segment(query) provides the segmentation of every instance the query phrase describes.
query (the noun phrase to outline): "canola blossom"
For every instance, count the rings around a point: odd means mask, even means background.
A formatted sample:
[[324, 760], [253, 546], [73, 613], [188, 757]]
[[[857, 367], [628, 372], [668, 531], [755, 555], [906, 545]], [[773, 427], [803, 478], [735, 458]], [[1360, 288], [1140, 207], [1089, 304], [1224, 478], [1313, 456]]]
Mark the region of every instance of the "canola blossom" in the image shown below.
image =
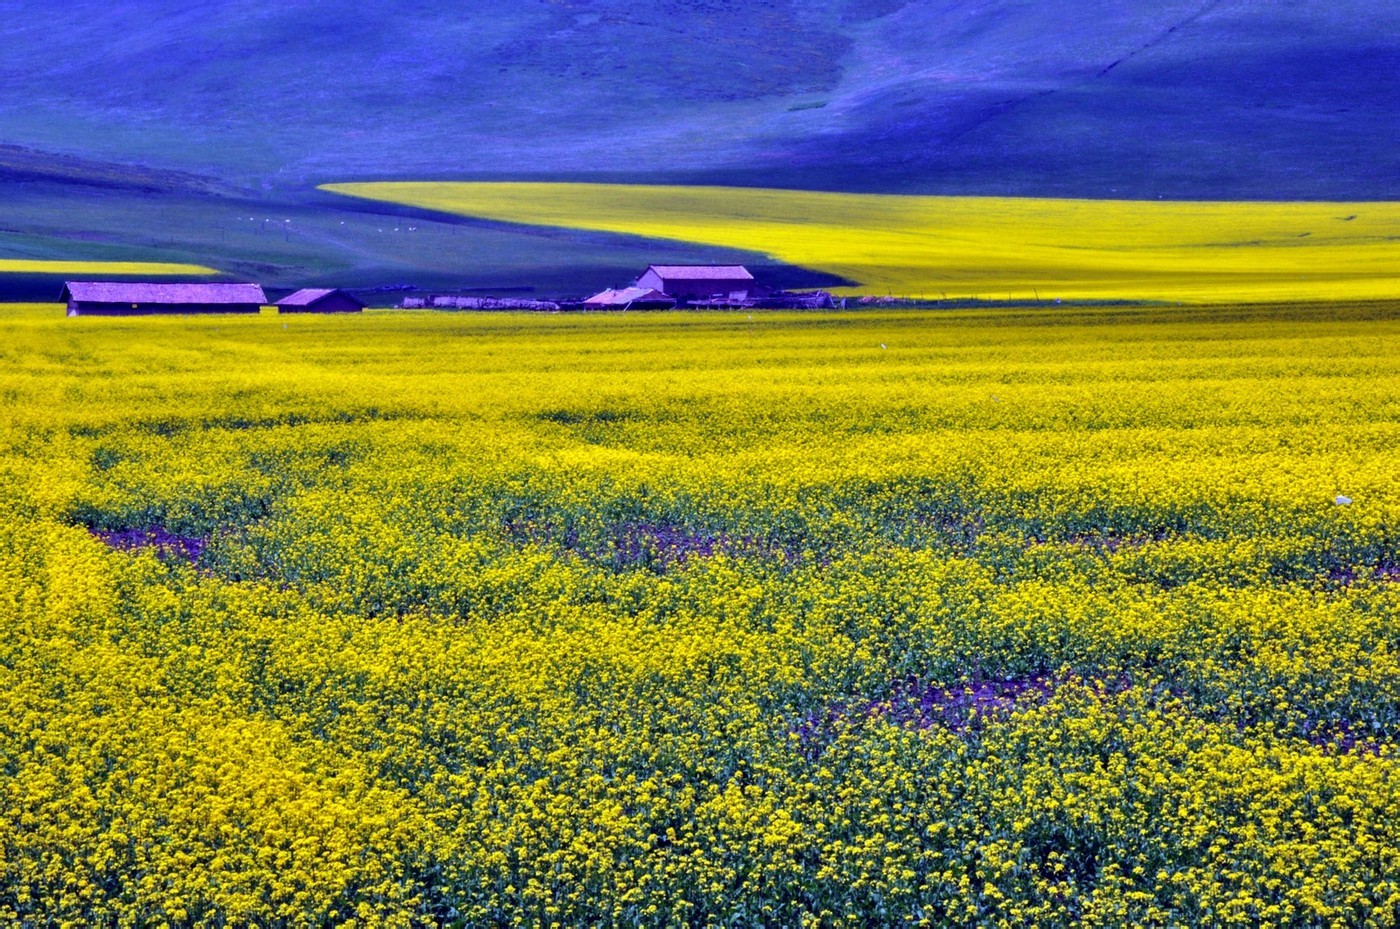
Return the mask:
[[212, 276], [222, 273], [215, 269], [198, 265], [176, 263], [56, 260], [0, 259], [0, 274], [38, 274], [100, 276]]
[[357, 197], [506, 222], [610, 232], [741, 249], [843, 277], [856, 285], [842, 292], [942, 298], [1180, 301], [1197, 304], [1245, 301], [1388, 299], [1400, 298], [1400, 203], [1177, 202], [881, 195], [742, 188], [543, 183], [380, 182], [329, 184], [322, 189]]
[[1400, 557], [1400, 313], [1390, 304], [1327, 307], [558, 316], [372, 313], [354, 317], [67, 319], [53, 306], [0, 309], [0, 443], [0, 922], [10, 925], [229, 926], [1388, 926], [1400, 921]]

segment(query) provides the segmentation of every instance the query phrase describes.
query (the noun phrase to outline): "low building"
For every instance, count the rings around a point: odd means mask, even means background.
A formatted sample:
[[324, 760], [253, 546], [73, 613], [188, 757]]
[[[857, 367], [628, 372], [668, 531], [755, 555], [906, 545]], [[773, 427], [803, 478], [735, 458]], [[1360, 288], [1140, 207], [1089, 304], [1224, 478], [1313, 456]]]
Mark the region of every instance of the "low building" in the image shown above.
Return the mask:
[[[418, 308], [427, 308], [449, 310], [511, 311], [557, 312], [560, 308], [558, 302], [508, 297], [445, 295], [433, 295], [419, 301]], [[408, 300], [404, 299], [404, 307], [409, 308]]]
[[340, 289], [302, 289], [276, 302], [279, 313], [356, 313], [364, 311], [366, 304], [354, 296]]
[[674, 297], [655, 289], [639, 286], [615, 290], [607, 290], [586, 299], [582, 305], [587, 309], [670, 309], [676, 307], [677, 301]]
[[748, 300], [754, 288], [754, 277], [744, 266], [687, 266], [651, 265], [637, 281], [636, 287], [658, 290], [682, 302], [717, 302], [740, 303]]
[[107, 316], [214, 314], [258, 314], [266, 302], [266, 297], [260, 285], [248, 283], [184, 283], [66, 282], [61, 297], [66, 303], [68, 316], [92, 315]]

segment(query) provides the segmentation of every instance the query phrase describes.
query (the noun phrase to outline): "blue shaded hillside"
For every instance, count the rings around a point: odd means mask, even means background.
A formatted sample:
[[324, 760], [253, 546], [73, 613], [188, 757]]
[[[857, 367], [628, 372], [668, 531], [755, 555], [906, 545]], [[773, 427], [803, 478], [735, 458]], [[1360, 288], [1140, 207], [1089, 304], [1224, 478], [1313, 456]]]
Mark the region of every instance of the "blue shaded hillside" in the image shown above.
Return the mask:
[[342, 0], [276, 4], [239, 0], [214, 3], [0, 0], [0, 143], [110, 162], [148, 165], [212, 176], [243, 188], [286, 189], [350, 179], [535, 177], [698, 181], [842, 189], [1105, 197], [1385, 199], [1400, 195], [1400, 5], [1352, 0], [1079, 0], [1067, 2], [843, 0], [832, 3], [638, 0]]

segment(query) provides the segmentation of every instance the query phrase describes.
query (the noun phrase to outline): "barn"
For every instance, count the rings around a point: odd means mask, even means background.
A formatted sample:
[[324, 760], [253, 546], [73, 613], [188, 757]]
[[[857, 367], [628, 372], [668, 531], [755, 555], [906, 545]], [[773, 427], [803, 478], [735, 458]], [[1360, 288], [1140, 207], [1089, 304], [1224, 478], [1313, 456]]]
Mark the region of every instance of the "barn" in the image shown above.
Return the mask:
[[92, 315], [113, 316], [207, 314], [258, 314], [267, 300], [260, 285], [248, 283], [192, 283], [66, 282], [61, 297], [66, 303], [68, 316]]
[[675, 298], [657, 290], [644, 287], [636, 286], [617, 290], [606, 290], [586, 299], [583, 304], [586, 309], [673, 309], [677, 302]]
[[744, 266], [689, 266], [651, 265], [638, 280], [636, 286], [660, 291], [682, 302], [718, 300], [733, 302], [742, 302], [748, 299], [754, 286], [754, 277]]
[[367, 304], [341, 289], [302, 289], [276, 302], [279, 313], [361, 313]]

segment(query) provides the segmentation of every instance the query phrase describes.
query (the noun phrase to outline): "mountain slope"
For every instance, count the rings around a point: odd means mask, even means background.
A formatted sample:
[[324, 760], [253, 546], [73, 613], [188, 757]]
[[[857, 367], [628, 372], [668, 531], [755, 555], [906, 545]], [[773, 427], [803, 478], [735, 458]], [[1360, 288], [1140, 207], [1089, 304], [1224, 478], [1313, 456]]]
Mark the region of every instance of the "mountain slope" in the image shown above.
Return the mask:
[[747, 263], [759, 270], [766, 282], [781, 286], [823, 286], [841, 281], [835, 276], [779, 266], [764, 256], [730, 248], [518, 226], [456, 217], [400, 206], [351, 200], [317, 191], [240, 189], [205, 176], [71, 157], [55, 157], [27, 149], [0, 146], [0, 300], [51, 300], [59, 293], [64, 276], [127, 273], [90, 267], [91, 263], [142, 262], [129, 274], [200, 274], [199, 268], [155, 268], [151, 261], [213, 266], [231, 277], [256, 280], [277, 291], [320, 285], [358, 288], [376, 305], [397, 302], [404, 288], [533, 292], [542, 296], [583, 296], [605, 286], [630, 281], [650, 263]]
[[854, 295], [874, 292], [954, 298], [1160, 300], [1195, 302], [1396, 299], [1400, 294], [1395, 268], [1400, 254], [1400, 203], [1202, 203], [852, 194], [722, 187], [577, 184], [392, 182], [326, 186], [330, 191], [361, 198], [502, 221], [637, 235], [748, 250], [850, 280]]
[[234, 0], [199, 6], [156, 0], [115, 6], [94, 0], [0, 0], [0, 141], [75, 155], [163, 166], [276, 188], [345, 179], [538, 177], [696, 181], [834, 189], [1144, 198], [1383, 199], [1400, 197], [1400, 7], [1352, 0], [1081, 0], [1072, 5], [1044, 0], [850, 0], [821, 4], [724, 0], [477, 0], [471, 5], [435, 0], [268, 3]]

